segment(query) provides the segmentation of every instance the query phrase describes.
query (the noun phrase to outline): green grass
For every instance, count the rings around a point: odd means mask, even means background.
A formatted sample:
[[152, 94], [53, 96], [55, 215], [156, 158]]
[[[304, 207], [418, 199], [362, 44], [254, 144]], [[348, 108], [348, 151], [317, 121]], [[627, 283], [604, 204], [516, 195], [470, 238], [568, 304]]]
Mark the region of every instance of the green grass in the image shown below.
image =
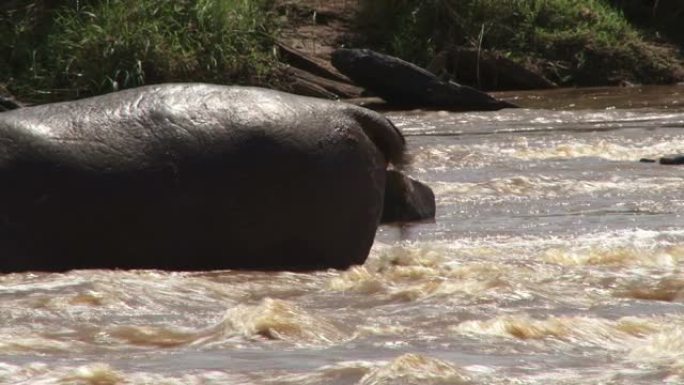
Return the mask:
[[633, 0], [606, 0], [616, 8], [622, 11], [630, 22], [643, 28], [657, 38], [663, 38], [675, 43], [684, 49], [684, 0], [665, 0], [655, 1]]
[[5, 38], [0, 49], [0, 61], [1, 81], [20, 97], [36, 100], [58, 100], [82, 97], [145, 84], [187, 80], [227, 83], [269, 84], [277, 61], [273, 53], [274, 29], [271, 0], [61, 0], [58, 5], [50, 8], [38, 1], [23, 1], [24, 5], [3, 11], [0, 32]]
[[361, 0], [360, 24], [366, 31], [366, 44], [422, 65], [427, 65], [437, 52], [454, 45], [476, 47], [501, 51], [516, 61], [538, 63], [546, 76], [562, 85], [586, 85], [609, 84], [624, 80], [648, 83], [661, 83], [675, 80], [675, 73], [682, 68], [677, 62], [675, 51], [648, 43], [618, 10], [601, 0]]
[[[282, 78], [273, 49], [278, 26], [272, 0], [1, 0], [0, 5], [0, 82], [22, 101], [39, 102], [72, 99], [145, 84], [175, 81], [203, 81], [228, 84], [249, 84], [277, 87]], [[684, 71], [674, 50], [653, 44], [628, 22], [621, 9], [633, 20], [645, 13], [642, 0], [358, 0], [361, 6], [359, 18], [362, 35], [368, 39], [362, 44], [426, 66], [436, 54], [455, 45], [497, 50], [517, 61], [533, 65], [549, 78], [563, 85], [613, 84], [623, 80], [645, 83], [666, 83], [677, 79]], [[661, 29], [681, 38], [684, 0], [661, 3], [638, 23], [659, 24], [646, 35], [652, 37]]]

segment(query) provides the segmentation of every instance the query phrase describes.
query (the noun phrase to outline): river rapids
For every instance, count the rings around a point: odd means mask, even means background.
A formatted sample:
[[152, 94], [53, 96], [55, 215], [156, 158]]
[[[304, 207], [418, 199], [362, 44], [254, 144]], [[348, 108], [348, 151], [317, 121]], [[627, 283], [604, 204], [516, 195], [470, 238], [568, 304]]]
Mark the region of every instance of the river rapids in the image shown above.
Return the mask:
[[381, 226], [367, 263], [344, 271], [324, 271], [312, 273], [111, 271], [73, 271], [62, 274], [24, 273], [0, 275], [0, 384], [83, 385], [146, 384], [421, 384], [541, 385], [546, 384], [684, 384], [684, 167], [638, 161], [684, 151], [684, 86], [531, 92], [500, 95], [527, 108], [473, 113], [410, 111], [386, 113], [406, 135], [412, 160], [407, 172], [435, 189], [438, 213], [435, 222]]

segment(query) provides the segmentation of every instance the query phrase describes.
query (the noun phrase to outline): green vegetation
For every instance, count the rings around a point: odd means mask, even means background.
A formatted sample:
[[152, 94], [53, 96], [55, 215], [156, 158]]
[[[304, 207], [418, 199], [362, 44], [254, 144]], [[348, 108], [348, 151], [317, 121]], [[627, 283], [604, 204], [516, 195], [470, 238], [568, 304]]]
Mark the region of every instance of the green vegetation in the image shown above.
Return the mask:
[[359, 19], [367, 40], [362, 43], [426, 66], [436, 53], [455, 45], [502, 51], [512, 59], [537, 68], [551, 80], [567, 85], [589, 85], [612, 84], [625, 80], [647, 83], [666, 83], [681, 79], [682, 65], [674, 49], [648, 42], [609, 1], [601, 0], [361, 0], [362, 6]]
[[269, 84], [277, 61], [273, 53], [274, 26], [271, 0], [88, 0], [33, 1], [23, 0], [0, 6], [0, 81], [23, 99], [42, 100], [57, 100], [81, 97], [151, 83], [187, 80], [231, 83]]
[[682, 26], [684, 23], [684, 0], [608, 0], [613, 6], [623, 11], [629, 21], [643, 28], [657, 37], [663, 37], [677, 43], [684, 49], [684, 29]]
[[[296, 24], [296, 19], [281, 14], [284, 6], [297, 9], [309, 19], [314, 1], [251, 0], [1, 0], [0, 5], [0, 92], [4, 86], [22, 101], [42, 102], [77, 98], [145, 84], [176, 81], [200, 81], [288, 88], [273, 47], [282, 22]], [[640, 83], [665, 83], [684, 80], [682, 54], [684, 50], [684, 0], [659, 1], [649, 0], [359, 0], [358, 35], [365, 37], [356, 45], [377, 49], [425, 66], [442, 51], [458, 46], [497, 51], [562, 85], [591, 85], [614, 84], [624, 80]], [[682, 52], [662, 43], [667, 41], [678, 42]]]

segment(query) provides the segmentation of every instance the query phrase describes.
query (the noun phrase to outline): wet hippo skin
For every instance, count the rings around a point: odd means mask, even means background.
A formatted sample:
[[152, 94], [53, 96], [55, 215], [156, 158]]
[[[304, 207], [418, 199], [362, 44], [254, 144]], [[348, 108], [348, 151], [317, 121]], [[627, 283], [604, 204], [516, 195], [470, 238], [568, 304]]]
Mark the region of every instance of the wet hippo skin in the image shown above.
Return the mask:
[[365, 262], [382, 213], [387, 163], [402, 164], [405, 141], [396, 128], [383, 116], [359, 107], [262, 89], [201, 84], [170, 84], [143, 87], [77, 101], [39, 106], [0, 113], [0, 271], [59, 271], [79, 268], [151, 268], [175, 270], [241, 269], [292, 269], [341, 268]]
[[408, 222], [427, 220], [434, 220], [436, 213], [436, 205], [434, 193], [430, 187], [416, 180], [406, 176], [397, 170], [388, 170], [386, 177], [386, 181], [384, 203], [384, 208], [381, 219], [381, 223]]

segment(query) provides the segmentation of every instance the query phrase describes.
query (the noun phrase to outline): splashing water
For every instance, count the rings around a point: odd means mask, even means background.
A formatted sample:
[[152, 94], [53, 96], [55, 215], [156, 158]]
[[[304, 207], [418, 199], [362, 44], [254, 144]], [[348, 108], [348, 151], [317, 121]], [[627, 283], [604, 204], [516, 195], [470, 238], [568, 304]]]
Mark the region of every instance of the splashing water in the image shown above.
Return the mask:
[[368, 262], [345, 271], [323, 271], [314, 273], [106, 271], [75, 271], [62, 274], [27, 273], [0, 275], [0, 384], [83, 385], [145, 384], [532, 384], [684, 384], [684, 168], [639, 162], [640, 158], [684, 152], [684, 87], [632, 90], [583, 90], [517, 94], [518, 102], [530, 108], [480, 113], [415, 112], [389, 113], [389, 117], [406, 133], [413, 162], [408, 172], [432, 186], [437, 194], [437, 221], [380, 228]]

